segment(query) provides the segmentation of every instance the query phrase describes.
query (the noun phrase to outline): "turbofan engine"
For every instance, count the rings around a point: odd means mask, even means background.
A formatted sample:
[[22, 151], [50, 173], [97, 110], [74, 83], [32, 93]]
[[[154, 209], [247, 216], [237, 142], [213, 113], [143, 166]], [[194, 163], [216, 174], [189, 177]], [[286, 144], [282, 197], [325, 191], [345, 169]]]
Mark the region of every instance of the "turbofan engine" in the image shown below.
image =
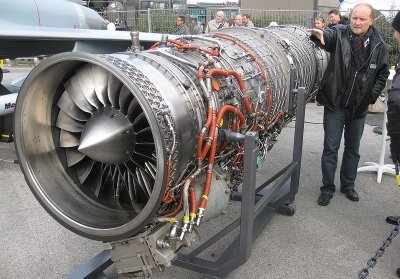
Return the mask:
[[78, 234], [91, 239], [105, 241], [118, 241], [158, 231], [152, 249], [172, 249], [172, 254], [179, 247], [191, 241], [193, 226], [199, 226], [204, 218], [211, 218], [221, 213], [229, 202], [229, 195], [241, 184], [243, 171], [243, 143], [223, 141], [220, 131], [243, 134], [248, 131], [256, 131], [259, 136], [259, 158], [263, 160], [283, 126], [294, 116], [295, 105], [293, 89], [304, 86], [310, 97], [314, 94], [327, 62], [326, 53], [310, 43], [306, 29], [293, 26], [277, 26], [263, 29], [228, 28], [203, 36], [185, 36], [173, 41], [166, 37], [147, 51], [96, 55], [81, 53], [64, 53], [48, 58], [33, 69], [21, 89], [15, 112], [15, 141], [21, 167], [32, 192], [47, 211], [61, 224]]

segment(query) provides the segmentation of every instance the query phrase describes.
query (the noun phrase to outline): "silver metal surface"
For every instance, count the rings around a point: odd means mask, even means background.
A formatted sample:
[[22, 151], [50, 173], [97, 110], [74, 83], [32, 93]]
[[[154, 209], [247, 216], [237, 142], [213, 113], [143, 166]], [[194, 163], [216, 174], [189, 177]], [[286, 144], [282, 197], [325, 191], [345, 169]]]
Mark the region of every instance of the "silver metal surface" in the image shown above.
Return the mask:
[[[292, 84], [306, 87], [310, 97], [315, 91], [327, 60], [326, 55], [312, 44], [303, 28], [290, 26], [266, 29], [225, 29], [205, 37], [187, 36], [177, 41], [171, 40], [163, 47], [137, 53], [129, 52], [101, 55], [70, 53], [56, 55], [42, 62], [31, 72], [23, 86], [17, 103], [15, 124], [16, 146], [22, 169], [33, 193], [50, 214], [62, 224], [73, 231], [88, 238], [105, 241], [119, 241], [135, 235], [165, 219], [183, 212], [185, 221], [174, 229], [181, 240], [165, 240], [187, 245], [186, 235], [195, 223], [199, 224], [203, 214], [213, 217], [221, 213], [229, 199], [228, 192], [236, 190], [242, 179], [243, 166], [242, 161], [243, 147], [238, 143], [225, 143], [218, 139], [219, 128], [232, 129], [241, 133], [256, 129], [260, 135], [260, 155], [273, 145], [280, 130], [293, 116], [288, 109], [293, 98]], [[198, 220], [191, 214], [189, 219], [189, 186], [194, 187], [199, 199], [210, 199], [206, 208], [200, 208]], [[228, 107], [233, 107], [213, 126], [205, 125], [210, 109], [216, 115]], [[202, 192], [208, 167], [212, 172], [210, 197]], [[204, 132], [204, 141], [199, 145], [199, 135], [205, 130], [215, 129], [215, 138]], [[198, 150], [206, 148], [207, 142], [216, 144], [199, 159]], [[290, 80], [290, 72], [296, 70], [295, 80]], [[210, 163], [213, 151], [215, 155], [215, 163]]]

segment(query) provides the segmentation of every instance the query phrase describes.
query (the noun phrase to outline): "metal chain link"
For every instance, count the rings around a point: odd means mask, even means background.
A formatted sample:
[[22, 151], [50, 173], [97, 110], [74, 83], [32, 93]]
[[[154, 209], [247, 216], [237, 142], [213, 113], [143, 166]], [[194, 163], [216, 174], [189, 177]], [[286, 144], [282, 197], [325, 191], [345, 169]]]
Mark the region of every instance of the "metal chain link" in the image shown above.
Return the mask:
[[375, 254], [367, 263], [367, 267], [360, 270], [358, 274], [359, 278], [362, 279], [366, 278], [369, 274], [369, 269], [374, 267], [375, 266], [377, 262], [379, 257], [381, 257], [384, 253], [386, 248], [391, 244], [392, 240], [396, 237], [399, 232], [400, 228], [400, 222], [398, 225], [394, 227], [389, 236], [384, 241], [382, 246], [377, 250]]

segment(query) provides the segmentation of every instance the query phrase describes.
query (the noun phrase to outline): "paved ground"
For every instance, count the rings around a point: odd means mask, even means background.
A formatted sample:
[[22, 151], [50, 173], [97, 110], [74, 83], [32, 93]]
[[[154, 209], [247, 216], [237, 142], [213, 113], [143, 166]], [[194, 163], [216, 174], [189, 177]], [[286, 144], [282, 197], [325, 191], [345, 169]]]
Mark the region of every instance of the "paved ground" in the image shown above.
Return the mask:
[[[306, 117], [300, 187], [296, 200], [297, 210], [295, 216], [276, 215], [253, 245], [252, 255], [249, 261], [229, 274], [227, 278], [356, 278], [358, 272], [390, 233], [392, 226], [385, 223], [385, 216], [399, 213], [400, 188], [396, 187], [394, 177], [385, 175], [381, 184], [376, 183], [376, 173], [359, 173], [356, 186], [360, 196], [360, 202], [350, 202], [342, 193], [336, 193], [329, 206], [325, 207], [318, 206], [316, 202], [321, 182], [320, 165], [320, 157], [323, 137], [322, 122], [323, 108], [310, 103], [306, 109]], [[2, 247], [0, 255], [0, 278], [38, 278], [45, 279], [64, 278], [82, 263], [88, 260], [102, 250], [102, 243], [85, 239], [65, 229], [49, 216], [32, 195], [17, 164], [13, 163], [17, 156], [12, 143], [0, 143], [0, 242]], [[264, 170], [258, 174], [258, 180], [264, 180], [291, 161], [294, 124], [291, 123], [278, 138], [278, 142], [269, 154], [269, 158]], [[360, 166], [367, 161], [378, 162], [380, 147], [380, 137], [372, 132], [375, 124], [380, 123], [380, 114], [368, 116], [362, 141]], [[395, 271], [400, 265], [398, 254], [400, 247], [400, 241], [396, 238], [371, 272], [369, 278], [396, 278]], [[154, 278], [205, 278], [205, 276], [176, 267], [170, 267], [166, 272], [156, 274]], [[230, 206], [231, 213], [218, 219], [204, 224], [202, 231], [207, 232], [228, 223], [237, 210], [237, 203]], [[211, 257], [221, 249], [217, 246], [205, 252], [205, 257]], [[112, 278], [117, 278], [115, 270], [112, 266], [106, 273]], [[9, 83], [13, 70], [10, 74], [5, 74], [5, 86]], [[389, 163], [388, 151], [386, 151], [385, 162]]]

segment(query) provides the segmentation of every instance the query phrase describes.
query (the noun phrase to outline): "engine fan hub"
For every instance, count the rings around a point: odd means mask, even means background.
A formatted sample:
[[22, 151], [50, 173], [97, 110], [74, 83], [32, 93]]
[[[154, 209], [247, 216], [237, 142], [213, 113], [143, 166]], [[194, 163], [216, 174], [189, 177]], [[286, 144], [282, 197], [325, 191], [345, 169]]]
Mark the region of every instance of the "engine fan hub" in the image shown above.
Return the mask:
[[120, 111], [111, 107], [106, 107], [100, 109], [88, 120], [82, 133], [78, 150], [82, 153], [99, 162], [111, 164], [121, 164], [127, 162], [134, 151], [135, 143], [135, 134], [129, 119]]

